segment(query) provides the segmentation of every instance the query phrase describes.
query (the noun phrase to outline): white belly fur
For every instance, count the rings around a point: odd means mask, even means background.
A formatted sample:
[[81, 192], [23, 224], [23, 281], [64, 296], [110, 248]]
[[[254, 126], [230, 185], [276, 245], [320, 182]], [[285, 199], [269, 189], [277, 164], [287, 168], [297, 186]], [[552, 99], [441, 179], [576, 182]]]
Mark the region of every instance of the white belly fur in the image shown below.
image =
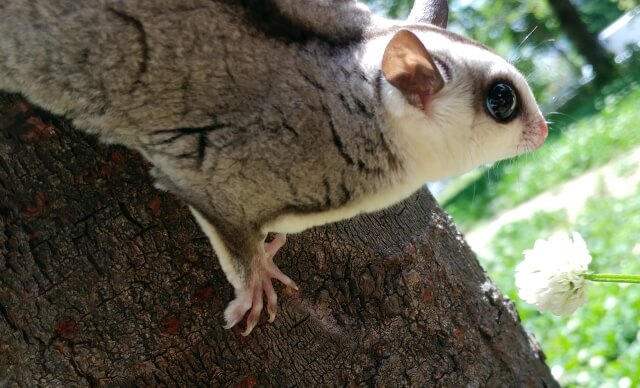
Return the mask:
[[290, 233], [297, 233], [312, 227], [318, 226], [351, 218], [359, 214], [372, 212], [386, 208], [401, 201], [410, 195], [419, 188], [421, 184], [418, 184], [406, 182], [402, 184], [396, 184], [394, 188], [389, 187], [338, 208], [316, 213], [300, 214], [285, 214], [264, 226], [263, 232]]

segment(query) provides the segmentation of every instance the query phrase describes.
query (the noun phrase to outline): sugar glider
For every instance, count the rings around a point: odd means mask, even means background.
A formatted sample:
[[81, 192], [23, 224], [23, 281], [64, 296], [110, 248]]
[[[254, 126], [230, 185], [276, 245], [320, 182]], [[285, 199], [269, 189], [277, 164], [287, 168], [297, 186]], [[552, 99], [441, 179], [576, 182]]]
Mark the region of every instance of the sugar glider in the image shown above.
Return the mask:
[[[479, 43], [445, 30], [447, 9], [444, 1], [420, 1], [406, 22], [375, 17], [363, 4], [349, 0], [145, 0], [3, 0], [0, 4], [0, 90], [19, 93], [46, 109], [72, 119], [75, 125], [109, 142], [116, 142], [140, 151], [153, 165], [157, 185], [183, 199], [210, 240], [236, 296], [225, 311], [226, 327], [233, 327], [246, 316], [246, 336], [259, 320], [266, 294], [266, 309], [272, 322], [278, 306], [272, 278], [296, 289], [295, 282], [279, 270], [272, 258], [284, 243], [286, 234], [385, 208], [409, 196], [426, 182], [462, 173], [478, 165], [537, 149], [547, 136], [547, 125], [523, 76], [510, 64]], [[273, 240], [266, 242], [267, 233], [275, 233]]]

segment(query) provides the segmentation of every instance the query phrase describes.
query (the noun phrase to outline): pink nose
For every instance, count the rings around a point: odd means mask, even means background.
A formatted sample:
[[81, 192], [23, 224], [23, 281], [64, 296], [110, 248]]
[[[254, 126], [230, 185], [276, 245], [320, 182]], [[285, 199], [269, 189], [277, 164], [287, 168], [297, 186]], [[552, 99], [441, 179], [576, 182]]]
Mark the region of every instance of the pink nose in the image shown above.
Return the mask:
[[540, 123], [540, 133], [541, 135], [545, 140], [548, 135], [548, 128], [547, 124], [543, 119]]
[[536, 142], [536, 148], [541, 147], [548, 135], [548, 128], [547, 123], [543, 120], [542, 119], [539, 123], [539, 136]]

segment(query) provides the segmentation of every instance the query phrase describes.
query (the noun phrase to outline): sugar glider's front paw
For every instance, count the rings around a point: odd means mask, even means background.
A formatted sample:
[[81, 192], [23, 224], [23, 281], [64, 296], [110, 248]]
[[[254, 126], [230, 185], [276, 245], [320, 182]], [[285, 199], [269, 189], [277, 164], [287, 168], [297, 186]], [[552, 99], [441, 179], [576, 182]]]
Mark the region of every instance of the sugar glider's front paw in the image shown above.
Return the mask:
[[267, 298], [267, 311], [269, 314], [269, 323], [274, 321], [277, 309], [277, 295], [270, 280], [274, 278], [279, 280], [288, 287], [298, 289], [297, 284], [281, 271], [273, 261], [273, 257], [285, 242], [286, 238], [284, 234], [276, 234], [274, 240], [265, 244], [263, 254], [256, 255], [252, 261], [251, 274], [247, 286], [243, 288], [236, 289], [236, 297], [229, 305], [226, 309], [224, 314], [226, 322], [225, 328], [229, 329], [241, 321], [247, 312], [249, 311], [247, 318], [246, 328], [242, 335], [247, 336], [257, 324], [264, 305], [263, 300], [263, 292]]

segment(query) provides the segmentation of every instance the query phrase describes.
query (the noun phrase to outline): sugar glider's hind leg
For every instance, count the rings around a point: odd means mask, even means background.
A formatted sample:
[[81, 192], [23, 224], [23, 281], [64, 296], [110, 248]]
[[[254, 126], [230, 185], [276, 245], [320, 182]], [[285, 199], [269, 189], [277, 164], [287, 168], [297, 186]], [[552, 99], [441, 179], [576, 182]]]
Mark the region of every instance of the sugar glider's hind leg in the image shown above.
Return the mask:
[[285, 234], [277, 234], [272, 242], [261, 242], [256, 253], [252, 255], [250, 276], [246, 285], [235, 290], [236, 297], [229, 305], [225, 311], [226, 328], [231, 328], [244, 317], [247, 311], [249, 311], [246, 322], [246, 329], [242, 334], [246, 336], [251, 332], [258, 322], [264, 304], [263, 299], [263, 292], [267, 298], [267, 311], [269, 315], [269, 322], [274, 322], [277, 310], [277, 295], [270, 280], [275, 278], [287, 286], [297, 290], [298, 288], [294, 281], [282, 272], [273, 261], [273, 257], [286, 240]]
[[244, 252], [245, 257], [235, 258], [228, 245], [212, 224], [206, 220], [201, 213], [194, 208], [190, 208], [199, 225], [208, 237], [219, 259], [221, 266], [229, 281], [234, 286], [236, 298], [229, 305], [224, 312], [226, 323], [225, 328], [230, 328], [236, 325], [248, 312], [246, 328], [242, 334], [246, 336], [251, 332], [258, 322], [263, 306], [263, 292], [267, 296], [267, 308], [270, 323], [275, 319], [277, 308], [277, 296], [270, 279], [277, 279], [287, 286], [298, 289], [295, 283], [277, 267], [273, 261], [273, 257], [286, 241], [286, 235], [277, 233], [271, 242], [264, 242], [265, 236], [258, 235], [255, 239], [235, 239], [245, 243], [245, 247], [236, 247], [233, 252]]

